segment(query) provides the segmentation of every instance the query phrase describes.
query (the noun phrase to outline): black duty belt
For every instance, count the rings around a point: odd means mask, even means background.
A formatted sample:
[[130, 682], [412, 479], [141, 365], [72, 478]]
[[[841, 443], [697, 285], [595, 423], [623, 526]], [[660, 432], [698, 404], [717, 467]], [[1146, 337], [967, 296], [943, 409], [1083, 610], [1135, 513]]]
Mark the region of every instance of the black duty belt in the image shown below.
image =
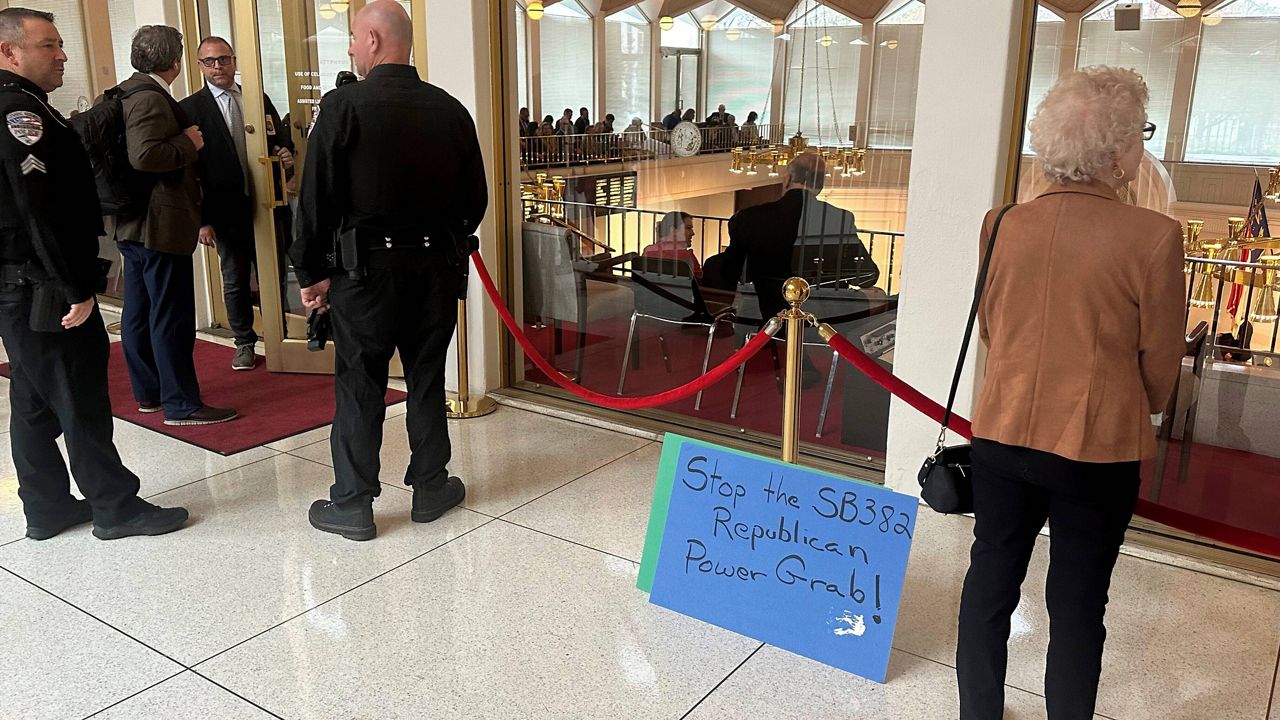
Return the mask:
[[446, 233], [441, 232], [433, 233], [401, 233], [385, 234], [370, 230], [360, 230], [359, 235], [359, 241], [362, 248], [366, 250], [393, 250], [398, 249], [409, 250], [413, 249], [420, 250], [446, 247], [447, 243], [452, 241], [450, 236]]
[[26, 263], [5, 263], [0, 265], [0, 284], [7, 284], [26, 285], [31, 284], [34, 279], [29, 271], [29, 265]]

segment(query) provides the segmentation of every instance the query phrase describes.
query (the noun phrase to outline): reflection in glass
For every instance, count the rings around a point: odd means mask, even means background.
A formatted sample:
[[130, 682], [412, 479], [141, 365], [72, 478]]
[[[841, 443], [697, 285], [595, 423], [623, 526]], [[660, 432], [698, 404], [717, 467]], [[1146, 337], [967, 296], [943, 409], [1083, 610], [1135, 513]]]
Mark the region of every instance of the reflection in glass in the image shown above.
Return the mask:
[[1143, 0], [1142, 4], [1142, 26], [1138, 31], [1117, 31], [1114, 27], [1115, 8], [1118, 3], [1110, 3], [1085, 19], [1081, 24], [1080, 48], [1076, 66], [1106, 65], [1132, 68], [1144, 77], [1150, 94], [1148, 117], [1160, 127], [1154, 138], [1146, 143], [1146, 148], [1160, 159], [1173, 159], [1166, 156], [1167, 131], [1173, 104], [1173, 95], [1184, 23], [1181, 17], [1155, 0]]
[[1280, 132], [1276, 129], [1280, 116], [1280, 92], [1276, 91], [1280, 70], [1280, 55], [1276, 38], [1280, 37], [1280, 0], [1238, 0], [1211, 12], [1212, 24], [1204, 24], [1186, 152], [1186, 160], [1200, 162], [1271, 164], [1280, 159]]
[[870, 147], [893, 148], [910, 148], [913, 136], [921, 43], [924, 26], [924, 4], [916, 0], [912, 0], [876, 25], [872, 84], [871, 114], [868, 141]]
[[604, 113], [613, 114], [622, 125], [628, 124], [632, 118], [648, 118], [650, 111], [651, 26], [646, 18], [635, 7], [607, 16], [605, 25], [606, 69], [606, 85]]
[[571, 109], [575, 119], [581, 106], [592, 109], [594, 93], [594, 34], [590, 15], [575, 0], [564, 0], [546, 8], [544, 16], [539, 22], [541, 57], [538, 66], [540, 70], [541, 92], [540, 104], [543, 114], [550, 114], [558, 120], [564, 109]]
[[[910, 151], [867, 150], [850, 132], [876, 112], [870, 87], [859, 93], [860, 70], [871, 57], [871, 38], [856, 21], [808, 0], [775, 25], [732, 7], [710, 20], [713, 5], [671, 18], [669, 30], [660, 31], [659, 68], [652, 76], [625, 51], [627, 27], [646, 28], [638, 11], [603, 19], [606, 47], [596, 71], [605, 74], [605, 112], [619, 116], [614, 128], [577, 139], [550, 134], [519, 139], [520, 214], [513, 223], [520, 291], [515, 310], [531, 339], [561, 372], [596, 392], [632, 396], [661, 392], [691, 381], [738, 349], [778, 307], [773, 287], [780, 276], [803, 275], [815, 286], [810, 308], [887, 367], [892, 367]], [[863, 463], [884, 455], [889, 395], [835, 358], [814, 332], [805, 337], [806, 368], [801, 439]], [[643, 414], [735, 434], [778, 435], [781, 420], [780, 347], [772, 347], [705, 393]], [[903, 83], [881, 69], [880, 96], [883, 117], [897, 118], [914, 111], [914, 69]], [[786, 226], [763, 234], [775, 245], [776, 264], [734, 260], [766, 221]], [[543, 115], [564, 109], [546, 104], [548, 63], [547, 27], [531, 23], [543, 40], [527, 46], [529, 67], [542, 67]], [[783, 184], [795, 167], [820, 156], [826, 163], [808, 192], [795, 188], [784, 197]], [[526, 359], [518, 365], [522, 379], [546, 392], [550, 381]], [[660, 123], [676, 106], [693, 121], [673, 132]], [[918, 55], [918, 38], [890, 29], [899, 48]], [[910, 5], [897, 20], [918, 31], [923, 9]], [[634, 125], [625, 117], [647, 91], [655, 110], [641, 107]], [[885, 136], [909, 144], [909, 126], [887, 126]], [[636, 36], [636, 53], [649, 52]]]

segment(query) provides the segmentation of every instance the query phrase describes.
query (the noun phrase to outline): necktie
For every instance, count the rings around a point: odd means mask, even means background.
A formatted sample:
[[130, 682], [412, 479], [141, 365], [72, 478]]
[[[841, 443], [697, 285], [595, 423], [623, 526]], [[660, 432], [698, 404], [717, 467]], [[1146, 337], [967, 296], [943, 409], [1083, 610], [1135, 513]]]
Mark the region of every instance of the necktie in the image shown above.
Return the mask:
[[240, 102], [240, 96], [239, 92], [227, 91], [230, 126], [230, 131], [243, 174], [245, 191], [246, 195], [252, 195], [252, 180], [247, 155], [244, 118]]

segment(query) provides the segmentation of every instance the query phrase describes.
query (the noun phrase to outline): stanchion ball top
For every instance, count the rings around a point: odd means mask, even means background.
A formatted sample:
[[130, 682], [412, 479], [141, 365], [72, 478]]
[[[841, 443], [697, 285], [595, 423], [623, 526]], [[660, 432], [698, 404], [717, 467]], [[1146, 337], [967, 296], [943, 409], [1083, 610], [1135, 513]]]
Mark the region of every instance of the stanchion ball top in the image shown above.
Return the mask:
[[783, 284], [783, 296], [787, 303], [794, 307], [807, 301], [810, 295], [810, 285], [805, 279], [798, 277], [791, 277]]

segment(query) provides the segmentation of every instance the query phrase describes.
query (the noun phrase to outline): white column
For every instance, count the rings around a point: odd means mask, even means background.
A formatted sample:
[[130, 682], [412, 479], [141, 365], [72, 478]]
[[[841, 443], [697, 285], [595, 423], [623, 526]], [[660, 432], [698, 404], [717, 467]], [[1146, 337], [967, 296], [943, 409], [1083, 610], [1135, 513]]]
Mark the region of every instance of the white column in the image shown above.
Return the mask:
[[[492, 100], [492, 88], [497, 79], [498, 68], [493, 68], [490, 56], [488, 2], [445, 0], [427, 0], [428, 64], [429, 81], [454, 95], [474, 116], [490, 182], [489, 210], [478, 233], [482, 253], [496, 274], [501, 232], [494, 220], [494, 207], [507, 202], [495, 184], [494, 127], [501, 122]], [[499, 386], [500, 368], [499, 321], [473, 271], [469, 289], [468, 310], [470, 390], [475, 394]], [[451, 344], [446, 373], [446, 386], [455, 391], [457, 386], [455, 356], [456, 348]]]
[[[1028, 3], [1023, 0], [984, 0], [982, 12], [974, 12], [970, 2], [929, 2], [923, 36], [898, 327], [894, 373], [940, 402], [945, 400], [968, 311], [978, 263], [978, 237], [983, 213], [1003, 200], [1014, 102], [1022, 17]], [[915, 475], [938, 435], [938, 426], [896, 399], [891, 408], [885, 483], [900, 492], [919, 493]], [[975, 392], [974, 352], [962, 381], [956, 407], [968, 416]]]

